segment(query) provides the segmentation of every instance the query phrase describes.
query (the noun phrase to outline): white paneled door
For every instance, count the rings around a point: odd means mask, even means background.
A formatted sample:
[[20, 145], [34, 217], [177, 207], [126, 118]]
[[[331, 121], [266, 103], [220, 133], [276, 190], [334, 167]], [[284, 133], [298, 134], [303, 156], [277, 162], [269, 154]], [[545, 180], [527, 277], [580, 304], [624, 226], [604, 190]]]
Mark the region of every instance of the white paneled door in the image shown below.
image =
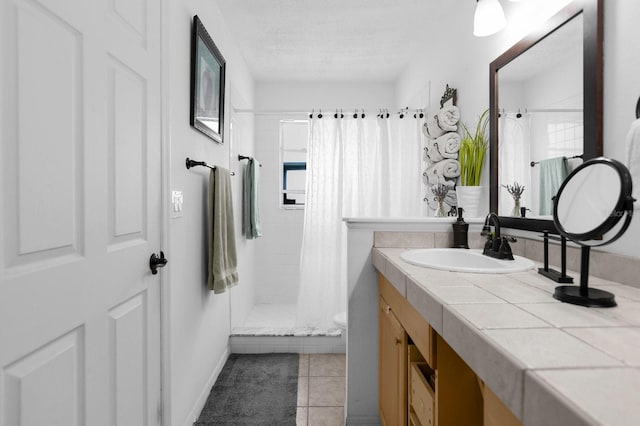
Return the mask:
[[160, 6], [155, 0], [0, 0], [0, 426], [160, 425], [160, 280], [149, 269], [149, 255], [160, 250]]

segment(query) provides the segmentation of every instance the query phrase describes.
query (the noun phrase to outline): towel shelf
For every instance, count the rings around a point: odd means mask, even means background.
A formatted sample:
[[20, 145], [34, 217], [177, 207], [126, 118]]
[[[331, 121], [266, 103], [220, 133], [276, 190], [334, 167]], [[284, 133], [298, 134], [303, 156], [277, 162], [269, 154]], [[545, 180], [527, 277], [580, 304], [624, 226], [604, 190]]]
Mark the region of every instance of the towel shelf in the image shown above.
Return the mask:
[[[247, 160], [253, 160], [253, 158], [248, 156], [240, 155], [238, 155], [238, 161]], [[262, 164], [260, 164], [260, 167], [262, 167]]]
[[[193, 160], [188, 157], [187, 157], [185, 161], [186, 168], [189, 169], [196, 166], [201, 166], [209, 168], [215, 171], [216, 167], [215, 165], [211, 165], [207, 163], [206, 162]], [[232, 176], [236, 175], [235, 174], [234, 172], [230, 172], [231, 177]]]

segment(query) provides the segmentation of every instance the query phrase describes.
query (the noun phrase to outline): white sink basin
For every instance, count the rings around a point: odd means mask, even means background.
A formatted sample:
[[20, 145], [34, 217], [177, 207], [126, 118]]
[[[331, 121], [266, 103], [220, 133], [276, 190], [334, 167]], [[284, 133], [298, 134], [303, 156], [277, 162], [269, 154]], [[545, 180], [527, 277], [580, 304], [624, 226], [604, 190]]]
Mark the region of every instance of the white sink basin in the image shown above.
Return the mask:
[[530, 260], [520, 256], [514, 256], [514, 260], [501, 260], [492, 258], [482, 254], [482, 250], [466, 249], [440, 248], [434, 248], [430, 249], [416, 249], [406, 251], [400, 254], [401, 259], [411, 264], [429, 268], [459, 272], [503, 274], [525, 271], [534, 268], [534, 263]]

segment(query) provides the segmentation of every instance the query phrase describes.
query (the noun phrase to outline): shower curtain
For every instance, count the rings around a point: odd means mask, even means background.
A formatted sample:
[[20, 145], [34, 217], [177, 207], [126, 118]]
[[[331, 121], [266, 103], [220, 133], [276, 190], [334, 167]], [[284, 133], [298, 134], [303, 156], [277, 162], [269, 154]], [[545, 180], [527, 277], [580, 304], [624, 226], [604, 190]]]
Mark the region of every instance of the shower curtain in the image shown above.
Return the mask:
[[530, 163], [531, 159], [530, 150], [530, 114], [523, 114], [521, 118], [516, 118], [516, 114], [506, 113], [500, 117], [498, 123], [500, 150], [499, 177], [498, 181], [499, 187], [499, 215], [510, 216], [514, 205], [514, 199], [502, 185], [512, 185], [515, 181], [526, 187], [521, 197], [521, 206], [531, 208], [532, 193]]
[[298, 327], [321, 329], [335, 328], [332, 319], [335, 314], [346, 310], [347, 298], [346, 273], [346, 229], [342, 217], [415, 217], [424, 215], [421, 188], [421, 130], [422, 120], [410, 118], [368, 118], [322, 119], [314, 118], [311, 123], [307, 159], [306, 199], [296, 323]]

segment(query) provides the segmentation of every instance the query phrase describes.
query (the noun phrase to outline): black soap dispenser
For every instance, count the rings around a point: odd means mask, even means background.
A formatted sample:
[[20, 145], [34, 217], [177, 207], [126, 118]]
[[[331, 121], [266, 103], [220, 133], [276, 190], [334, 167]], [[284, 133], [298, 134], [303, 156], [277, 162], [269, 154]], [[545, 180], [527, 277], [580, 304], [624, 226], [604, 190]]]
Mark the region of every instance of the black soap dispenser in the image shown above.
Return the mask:
[[468, 249], [468, 230], [469, 224], [465, 222], [462, 216], [463, 208], [458, 207], [458, 216], [457, 221], [452, 224], [453, 230], [453, 248], [463, 248]]

